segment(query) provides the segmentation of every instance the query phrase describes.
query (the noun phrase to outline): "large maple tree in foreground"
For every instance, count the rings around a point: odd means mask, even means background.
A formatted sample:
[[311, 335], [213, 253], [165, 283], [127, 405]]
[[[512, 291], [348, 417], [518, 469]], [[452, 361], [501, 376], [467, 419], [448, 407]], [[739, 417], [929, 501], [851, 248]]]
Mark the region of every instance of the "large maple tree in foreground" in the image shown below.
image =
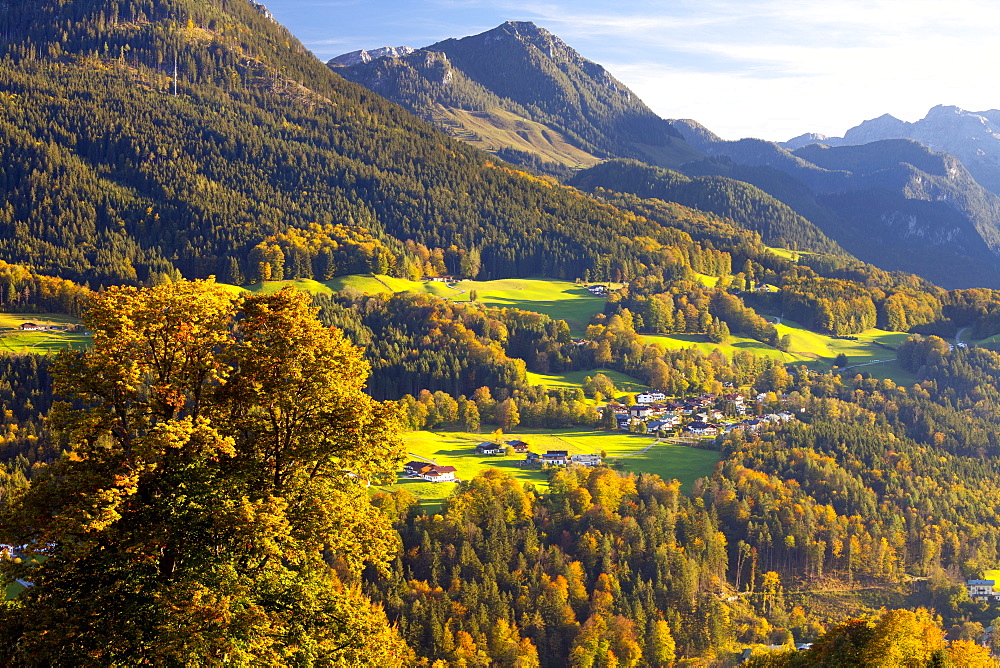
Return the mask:
[[84, 322], [95, 335], [92, 351], [64, 354], [58, 363], [57, 392], [68, 401], [53, 410], [52, 423], [70, 448], [69, 454], [49, 467], [6, 510], [0, 524], [0, 540], [25, 546], [22, 562], [5, 564], [5, 574], [35, 583], [0, 613], [0, 654], [19, 664], [95, 664], [180, 663], [390, 665], [404, 661], [406, 649], [383, 615], [359, 591], [355, 578], [365, 563], [386, 561], [393, 553], [398, 539], [385, 518], [370, 505], [364, 483], [392, 476], [402, 454], [394, 410], [363, 393], [369, 366], [339, 331], [321, 326], [305, 296], [290, 290], [235, 299], [210, 281], [185, 281], [146, 289], [112, 288], [96, 296]]

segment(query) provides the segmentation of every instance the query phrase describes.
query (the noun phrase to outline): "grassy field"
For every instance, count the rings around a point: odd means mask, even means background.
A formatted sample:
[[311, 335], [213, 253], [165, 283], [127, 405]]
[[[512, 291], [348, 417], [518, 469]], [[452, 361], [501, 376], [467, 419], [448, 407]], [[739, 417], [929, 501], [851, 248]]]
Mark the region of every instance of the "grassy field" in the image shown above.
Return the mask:
[[536, 155], [544, 160], [554, 162], [573, 168], [586, 168], [598, 163], [600, 159], [574, 146], [560, 133], [546, 126], [498, 108], [482, 111], [470, 111], [439, 106], [432, 114], [436, 124], [445, 126], [450, 134], [483, 150], [494, 151], [504, 147], [510, 147]]
[[0, 314], [0, 352], [11, 353], [21, 353], [28, 352], [40, 354], [49, 354], [65, 349], [83, 349], [89, 346], [93, 340], [87, 335], [55, 331], [40, 331], [24, 332], [19, 329], [22, 323], [31, 322], [47, 326], [52, 325], [69, 326], [78, 325], [80, 320], [69, 316], [54, 314]]
[[[566, 450], [571, 454], [599, 454], [606, 451], [610, 463], [618, 462], [625, 471], [655, 473], [668, 480], [676, 477], [688, 492], [696, 478], [710, 475], [719, 459], [718, 453], [669, 443], [657, 444], [641, 455], [635, 454], [656, 442], [653, 438], [622, 433], [575, 429], [560, 430], [523, 430], [507, 435], [508, 440], [516, 438], [527, 441], [533, 451]], [[517, 479], [533, 484], [540, 493], [547, 491], [547, 473], [537, 469], [528, 469], [518, 466], [524, 455], [502, 456], [484, 456], [475, 454], [475, 446], [488, 436], [458, 432], [444, 432], [417, 431], [404, 434], [408, 454], [412, 457], [427, 459], [441, 466], [454, 466], [460, 479], [470, 479], [483, 469], [493, 467], [503, 470]], [[455, 483], [434, 483], [401, 477], [398, 483], [390, 487], [404, 489], [417, 496], [429, 511], [434, 511], [456, 488]]]
[[[621, 464], [621, 469], [626, 471], [651, 473], [658, 475], [665, 480], [676, 479], [682, 483], [682, 490], [690, 494], [695, 480], [710, 475], [720, 460], [719, 452], [694, 448], [671, 442], [659, 442], [644, 453], [621, 458], [616, 461]], [[610, 463], [616, 464], [612, 451], [609, 451]]]
[[[583, 286], [567, 281], [543, 279], [508, 279], [489, 281], [460, 281], [451, 285], [438, 281], [414, 281], [386, 276], [352, 275], [325, 282], [306, 280], [268, 282], [248, 287], [252, 291], [270, 293], [290, 284], [313, 294], [327, 294], [349, 287], [368, 293], [407, 291], [432, 294], [457, 301], [467, 301], [475, 289], [477, 301], [488, 305], [511, 307], [542, 313], [554, 318], [566, 320], [575, 335], [581, 334], [593, 315], [603, 310], [604, 298], [592, 295]], [[891, 378], [901, 383], [909, 384], [915, 381], [914, 376], [902, 370], [895, 361], [895, 349], [908, 334], [873, 329], [857, 334], [857, 340], [839, 339], [809, 331], [797, 323], [782, 318], [776, 326], [779, 336], [790, 336], [789, 352], [782, 352], [773, 347], [749, 338], [734, 336], [724, 345], [708, 342], [702, 335], [643, 335], [644, 340], [672, 349], [695, 347], [707, 354], [717, 349], [730, 356], [740, 350], [778, 359], [787, 364], [802, 364], [819, 371], [830, 371], [835, 358], [842, 353], [848, 357], [849, 373], [867, 373], [877, 378]], [[530, 374], [529, 382], [554, 387], [578, 387], [587, 372], [564, 376]], [[780, 255], [793, 259], [803, 252], [783, 249], [771, 249]], [[707, 284], [716, 279], [705, 276], [702, 280]], [[622, 380], [635, 383], [634, 378]]]
[[609, 377], [615, 385], [618, 390], [631, 393], [646, 391], [649, 387], [632, 377], [618, 371], [606, 369], [595, 369], [587, 371], [575, 371], [562, 374], [540, 374], [532, 372], [527, 373], [528, 384], [533, 386], [540, 385], [551, 388], [577, 388], [582, 387], [585, 378], [600, 373]]
[[904, 371], [895, 359], [897, 347], [910, 335], [906, 333], [872, 329], [854, 335], [857, 340], [839, 339], [809, 331], [796, 323], [783, 319], [776, 327], [780, 336], [789, 335], [791, 340], [789, 351], [795, 358], [795, 363], [801, 363], [818, 371], [829, 371], [835, 357], [842, 353], [848, 358], [848, 364], [844, 374], [866, 373], [881, 379], [890, 378], [898, 383], [909, 384], [917, 381], [914, 375]]
[[553, 318], [565, 320], [576, 335], [582, 333], [592, 316], [603, 310], [605, 299], [591, 294], [585, 287], [568, 281], [541, 279], [504, 279], [491, 281], [475, 281], [463, 280], [454, 285], [465, 294], [453, 298], [457, 301], [467, 300], [471, 290], [477, 291], [477, 301], [490, 305], [517, 308], [545, 314]]
[[674, 335], [642, 335], [643, 339], [649, 343], [657, 343], [668, 349], [678, 349], [694, 347], [707, 354], [713, 351], [718, 350], [730, 357], [735, 353], [741, 350], [750, 352], [757, 355], [777, 358], [787, 363], [796, 361], [796, 356], [784, 353], [768, 345], [752, 339], [733, 335], [726, 344], [718, 344], [707, 341], [704, 336], [695, 334], [676, 334]]
[[715, 276], [711, 276], [703, 274], [695, 274], [698, 281], [707, 287], [714, 288], [718, 283], [721, 277]]
[[387, 276], [366, 274], [346, 276], [323, 282], [305, 279], [259, 283], [240, 288], [236, 286], [225, 286], [234, 291], [247, 290], [259, 293], [270, 294], [290, 285], [312, 294], [329, 294], [350, 287], [369, 294], [411, 292], [424, 293], [460, 301], [469, 301], [471, 290], [476, 290], [478, 302], [495, 306], [512, 307], [547, 314], [554, 318], [566, 320], [575, 333], [582, 332], [592, 316], [603, 309], [604, 298], [592, 295], [583, 287], [567, 281], [540, 279], [508, 279], [489, 281], [460, 281], [452, 285], [439, 281], [415, 281]]
[[890, 378], [900, 383], [910, 384], [915, 381], [915, 377], [902, 369], [895, 360], [895, 350], [910, 334], [873, 329], [855, 335], [857, 340], [840, 339], [808, 330], [796, 323], [783, 318], [776, 326], [779, 336], [790, 336], [789, 352], [784, 352], [755, 340], [733, 335], [726, 344], [715, 344], [707, 341], [704, 336], [688, 334], [668, 335], [642, 335], [649, 343], [658, 343], [669, 349], [695, 347], [705, 353], [718, 350], [730, 357], [739, 350], [748, 351], [756, 355], [776, 358], [787, 364], [801, 364], [818, 371], [830, 371], [837, 356], [842, 353], [848, 357], [849, 373], [867, 373], [876, 378]]

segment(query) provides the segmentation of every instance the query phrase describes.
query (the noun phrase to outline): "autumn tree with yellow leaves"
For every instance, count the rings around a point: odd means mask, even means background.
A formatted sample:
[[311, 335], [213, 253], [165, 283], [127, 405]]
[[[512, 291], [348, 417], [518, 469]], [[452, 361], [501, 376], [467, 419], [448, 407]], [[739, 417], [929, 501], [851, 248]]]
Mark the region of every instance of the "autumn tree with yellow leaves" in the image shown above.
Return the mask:
[[95, 336], [92, 351], [64, 354], [57, 364], [57, 392], [67, 401], [53, 409], [52, 421], [71, 450], [13, 499], [0, 522], [0, 541], [24, 546], [22, 563], [6, 562], [5, 574], [35, 584], [0, 612], [0, 653], [7, 662], [26, 665], [253, 664], [397, 665], [406, 661], [408, 651], [381, 611], [361, 593], [357, 578], [365, 563], [386, 563], [399, 542], [386, 518], [368, 503], [366, 483], [390, 478], [402, 455], [394, 408], [364, 394], [369, 365], [338, 330], [321, 327], [306, 297], [290, 290], [236, 299], [208, 280], [141, 288], [120, 287], [96, 294], [84, 321]]

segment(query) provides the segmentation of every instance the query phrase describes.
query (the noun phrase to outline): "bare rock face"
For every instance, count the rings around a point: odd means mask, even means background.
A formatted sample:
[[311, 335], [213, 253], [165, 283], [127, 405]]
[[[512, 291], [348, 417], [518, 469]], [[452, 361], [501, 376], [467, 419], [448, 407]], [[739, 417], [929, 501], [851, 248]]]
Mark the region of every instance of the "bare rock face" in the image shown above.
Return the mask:
[[371, 50], [359, 50], [340, 55], [328, 61], [328, 65], [332, 67], [345, 67], [370, 62], [377, 59], [386, 57], [393, 58], [399, 58], [413, 53], [415, 49], [407, 46], [391, 47], [387, 46]]

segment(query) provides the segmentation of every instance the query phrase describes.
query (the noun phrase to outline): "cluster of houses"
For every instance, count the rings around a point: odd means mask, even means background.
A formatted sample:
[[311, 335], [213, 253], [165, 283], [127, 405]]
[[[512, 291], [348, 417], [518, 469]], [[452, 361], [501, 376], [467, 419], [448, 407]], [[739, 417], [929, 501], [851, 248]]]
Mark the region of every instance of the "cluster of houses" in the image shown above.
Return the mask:
[[[636, 405], [626, 407], [615, 404], [609, 404], [615, 412], [618, 428], [624, 431], [635, 431], [636, 424], [643, 424], [647, 434], [674, 431], [680, 431], [695, 436], [714, 436], [738, 429], [754, 431], [769, 423], [783, 423], [795, 418], [789, 411], [745, 417], [748, 412], [747, 399], [739, 392], [717, 395], [708, 393], [669, 401], [663, 392], [653, 391], [636, 395]], [[724, 407], [731, 417], [726, 417], [720, 406]]]
[[504, 455], [509, 447], [514, 454], [525, 454], [526, 458], [518, 463], [523, 467], [538, 468], [545, 466], [561, 466], [578, 465], [594, 467], [602, 465], [602, 458], [598, 455], [587, 454], [571, 455], [566, 450], [549, 450], [544, 453], [538, 453], [530, 452], [528, 444], [520, 440], [512, 440], [502, 444], [491, 442], [484, 442], [476, 445], [476, 453], [482, 455]]
[[[526, 441], [512, 440], [505, 443], [497, 443], [490, 441], [479, 443], [474, 450], [478, 455], [505, 455], [508, 448], [515, 454], [525, 454], [526, 458], [518, 462], [519, 466], [531, 468], [542, 468], [548, 466], [568, 466], [575, 465], [592, 467], [601, 466], [602, 456], [594, 454], [579, 454], [571, 455], [566, 450], [549, 450], [544, 453], [530, 452]], [[431, 482], [461, 482], [456, 476], [457, 470], [454, 466], [440, 466], [425, 460], [415, 460], [404, 464], [404, 475]]]
[[549, 450], [544, 453], [528, 453], [526, 459], [521, 462], [521, 466], [531, 468], [541, 468], [545, 466], [566, 466], [575, 465], [593, 467], [602, 465], [602, 459], [600, 455], [592, 454], [580, 454], [570, 455], [568, 451], [560, 450]]

